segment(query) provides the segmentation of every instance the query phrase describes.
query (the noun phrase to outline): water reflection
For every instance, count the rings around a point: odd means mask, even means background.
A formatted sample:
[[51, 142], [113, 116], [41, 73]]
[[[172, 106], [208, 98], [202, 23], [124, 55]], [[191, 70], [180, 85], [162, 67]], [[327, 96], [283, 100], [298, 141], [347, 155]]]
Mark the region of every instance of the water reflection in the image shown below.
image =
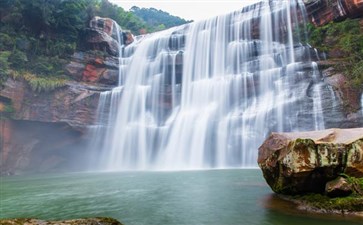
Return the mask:
[[291, 224], [298, 225], [307, 225], [305, 224], [314, 225], [343, 225], [353, 225], [362, 224], [363, 218], [361, 217], [350, 215], [324, 214], [305, 211], [306, 210], [299, 210], [298, 205], [289, 201], [283, 199], [275, 194], [266, 195], [263, 199], [263, 206], [266, 210], [265, 219], [264, 223], [268, 224], [291, 225]]

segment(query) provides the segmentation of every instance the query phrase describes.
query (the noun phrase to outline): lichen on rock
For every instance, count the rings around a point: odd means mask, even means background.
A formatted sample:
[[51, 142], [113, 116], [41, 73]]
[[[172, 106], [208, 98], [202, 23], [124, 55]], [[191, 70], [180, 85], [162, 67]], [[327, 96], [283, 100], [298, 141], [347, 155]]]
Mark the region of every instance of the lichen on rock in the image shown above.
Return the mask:
[[333, 129], [320, 131], [293, 133], [272, 133], [259, 149], [258, 163], [262, 170], [266, 180], [274, 192], [284, 194], [324, 193], [326, 183], [337, 178], [342, 172], [353, 177], [363, 177], [363, 128], [357, 128], [355, 129]]

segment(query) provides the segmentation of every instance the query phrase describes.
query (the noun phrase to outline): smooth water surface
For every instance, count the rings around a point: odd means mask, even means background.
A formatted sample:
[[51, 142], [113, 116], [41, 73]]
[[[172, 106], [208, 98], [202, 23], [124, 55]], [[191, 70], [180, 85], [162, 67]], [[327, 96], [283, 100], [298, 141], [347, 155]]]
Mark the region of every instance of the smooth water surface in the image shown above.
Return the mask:
[[259, 170], [211, 170], [207, 171], [155, 172], [90, 173], [81, 173], [35, 176], [1, 177], [1, 218], [22, 217], [34, 217], [44, 219], [66, 219], [84, 217], [109, 216], [118, 219], [127, 225], [145, 224], [172, 225], [194, 225], [198, 224], [219, 225], [294, 225], [305, 224], [314, 225], [363, 224], [356, 220], [348, 220], [340, 217], [308, 215], [288, 209], [292, 207], [286, 203], [283, 208], [266, 184]]

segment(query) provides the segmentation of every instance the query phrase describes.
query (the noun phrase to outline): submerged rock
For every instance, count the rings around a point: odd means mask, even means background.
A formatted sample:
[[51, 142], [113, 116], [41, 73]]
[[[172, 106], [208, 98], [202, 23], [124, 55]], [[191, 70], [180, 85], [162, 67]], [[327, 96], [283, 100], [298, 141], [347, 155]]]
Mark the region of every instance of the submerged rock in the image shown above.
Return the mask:
[[315, 193], [324, 193], [326, 183], [337, 178], [342, 172], [353, 177], [363, 177], [363, 128], [356, 128], [354, 129], [332, 129], [319, 131], [292, 133], [272, 133], [259, 149], [258, 163], [263, 172], [264, 177], [274, 192], [284, 194], [300, 194], [312, 192]]
[[122, 225], [122, 223], [112, 218], [101, 217], [97, 218], [77, 219], [72, 220], [54, 221], [48, 221], [36, 219], [0, 219], [0, 224], [5, 225], [17, 225], [21, 224], [34, 225], [78, 225], [76, 224], [85, 225]]

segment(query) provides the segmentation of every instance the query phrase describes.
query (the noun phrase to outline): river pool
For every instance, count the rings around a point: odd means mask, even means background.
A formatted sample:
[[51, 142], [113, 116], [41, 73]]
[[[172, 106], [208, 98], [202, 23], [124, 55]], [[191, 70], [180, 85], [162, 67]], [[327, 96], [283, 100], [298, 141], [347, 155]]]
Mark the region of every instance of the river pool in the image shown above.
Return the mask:
[[293, 205], [276, 197], [267, 185], [259, 170], [235, 169], [233, 170], [212, 170], [169, 172], [97, 172], [17, 176], [7, 177], [1, 177], [1, 190], [0, 218], [20, 218], [28, 217], [52, 220], [102, 216], [113, 217], [128, 225], [185, 225], [200, 225], [204, 224], [213, 225], [305, 225], [340, 225], [363, 224], [360, 219], [355, 218], [327, 215], [318, 215], [295, 210]]

